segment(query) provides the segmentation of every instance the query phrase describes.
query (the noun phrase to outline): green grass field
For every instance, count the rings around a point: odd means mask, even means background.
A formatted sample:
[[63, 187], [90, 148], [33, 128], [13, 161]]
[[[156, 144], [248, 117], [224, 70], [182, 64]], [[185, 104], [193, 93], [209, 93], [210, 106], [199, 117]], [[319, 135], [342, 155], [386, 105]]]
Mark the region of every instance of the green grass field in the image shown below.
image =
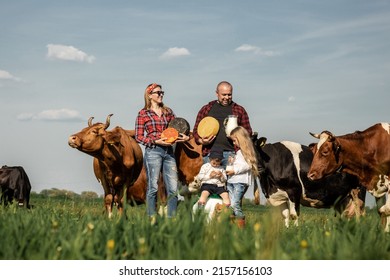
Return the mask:
[[1, 238], [0, 259], [7, 260], [101, 260], [109, 259], [120, 260], [132, 259], [137, 260], [220, 260], [237, 259], [252, 260], [256, 259], [275, 260], [383, 260], [390, 259], [390, 235], [383, 232], [376, 210], [368, 209], [366, 215], [358, 220], [347, 220], [334, 217], [334, 211], [330, 209], [321, 210], [302, 208], [299, 226], [284, 227], [280, 214], [272, 207], [254, 205], [249, 201], [245, 201], [246, 227], [242, 229], [231, 223], [228, 214], [221, 216], [219, 220], [209, 224], [200, 215], [193, 220], [191, 214], [192, 202], [183, 202], [179, 205], [177, 218], [173, 219], [159, 218], [157, 225], [151, 225], [145, 213], [145, 206], [132, 207], [126, 206], [125, 215], [119, 217], [115, 211], [114, 218], [108, 219], [104, 213], [102, 199], [69, 199], [39, 198], [33, 196], [31, 203], [35, 206], [30, 210], [19, 208], [14, 204], [5, 208], [0, 206], [0, 234]]

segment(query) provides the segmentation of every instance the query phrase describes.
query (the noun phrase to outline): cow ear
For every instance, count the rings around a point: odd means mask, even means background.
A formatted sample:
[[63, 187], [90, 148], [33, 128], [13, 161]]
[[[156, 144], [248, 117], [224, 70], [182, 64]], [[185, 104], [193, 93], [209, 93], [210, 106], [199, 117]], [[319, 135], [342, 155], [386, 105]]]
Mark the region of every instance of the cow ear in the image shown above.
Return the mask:
[[260, 148], [264, 146], [266, 144], [267, 138], [265, 137], [260, 137], [256, 142], [256, 146]]
[[101, 128], [100, 128], [98, 129], [97, 130], [97, 135], [103, 137], [106, 141], [106, 136], [107, 134], [105, 130]]
[[120, 135], [116, 134], [115, 134], [113, 138], [114, 139], [112, 139], [115, 144], [119, 143], [123, 144], [121, 142], [122, 136], [119, 134]]
[[105, 132], [101, 135], [104, 140], [109, 144], [116, 144], [120, 142], [121, 136], [121, 135], [117, 133], [104, 131]]

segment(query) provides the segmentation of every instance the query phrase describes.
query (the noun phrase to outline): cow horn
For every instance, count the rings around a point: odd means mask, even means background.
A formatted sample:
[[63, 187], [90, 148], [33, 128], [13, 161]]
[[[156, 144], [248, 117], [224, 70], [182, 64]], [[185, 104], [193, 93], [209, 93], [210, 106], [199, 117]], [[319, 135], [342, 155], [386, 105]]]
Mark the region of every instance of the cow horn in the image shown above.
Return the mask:
[[109, 114], [106, 119], [106, 123], [104, 127], [104, 131], [105, 130], [109, 127], [110, 123], [110, 119], [113, 114]]
[[91, 127], [92, 125], [92, 121], [94, 118], [95, 117], [90, 117], [88, 120], [88, 126]]
[[309, 132], [309, 134], [318, 139], [320, 138], [320, 134], [314, 134], [316, 133]]

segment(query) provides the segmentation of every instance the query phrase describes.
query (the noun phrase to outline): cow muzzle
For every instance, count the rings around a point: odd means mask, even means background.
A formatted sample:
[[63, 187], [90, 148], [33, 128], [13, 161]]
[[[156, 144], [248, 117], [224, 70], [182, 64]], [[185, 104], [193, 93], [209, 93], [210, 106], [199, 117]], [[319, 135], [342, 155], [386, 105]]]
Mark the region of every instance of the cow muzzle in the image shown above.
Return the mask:
[[81, 143], [80, 144], [80, 139], [75, 135], [73, 135], [69, 137], [68, 140], [68, 145], [73, 148], [77, 148], [80, 147]]

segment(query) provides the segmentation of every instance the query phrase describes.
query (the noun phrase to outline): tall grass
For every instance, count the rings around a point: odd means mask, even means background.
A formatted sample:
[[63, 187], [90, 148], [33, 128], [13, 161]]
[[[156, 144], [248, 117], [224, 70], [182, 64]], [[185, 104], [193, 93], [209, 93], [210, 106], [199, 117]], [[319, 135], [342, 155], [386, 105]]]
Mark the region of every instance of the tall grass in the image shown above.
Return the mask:
[[101, 199], [91, 200], [33, 199], [34, 208], [30, 210], [19, 208], [15, 205], [0, 209], [0, 234], [1, 238], [0, 259], [21, 260], [37, 259], [42, 260], [85, 260], [123, 259], [152, 260], [167, 259], [194, 260], [245, 259], [294, 260], [316, 259], [325, 260], [377, 260], [390, 258], [390, 235], [383, 232], [379, 224], [379, 217], [375, 211], [368, 209], [366, 216], [359, 219], [346, 220], [335, 217], [332, 210], [317, 210], [304, 208], [300, 217], [300, 226], [284, 228], [280, 214], [273, 208], [254, 205], [248, 202], [243, 206], [246, 216], [246, 228], [240, 228], [230, 221], [229, 214], [221, 215], [218, 220], [209, 224], [202, 215], [191, 216], [192, 202], [184, 202], [179, 205], [177, 217], [172, 219], [158, 218], [156, 225], [151, 225], [145, 213], [145, 206], [131, 207], [127, 205], [124, 216], [115, 215], [113, 219], [108, 219], [103, 211], [103, 203]]

